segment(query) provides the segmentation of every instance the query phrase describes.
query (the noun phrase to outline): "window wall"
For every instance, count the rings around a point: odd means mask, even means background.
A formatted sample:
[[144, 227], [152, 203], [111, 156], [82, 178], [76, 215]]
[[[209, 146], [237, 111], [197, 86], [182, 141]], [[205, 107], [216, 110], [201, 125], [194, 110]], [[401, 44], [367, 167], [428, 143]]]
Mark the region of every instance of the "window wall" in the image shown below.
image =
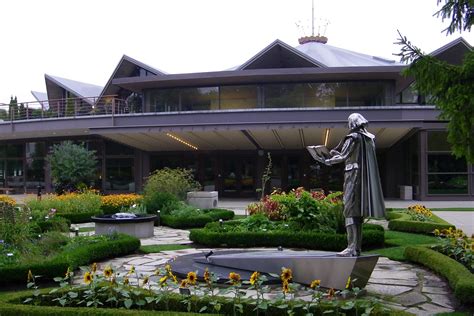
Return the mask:
[[447, 132], [443, 131], [429, 131], [427, 135], [427, 168], [428, 186], [427, 191], [428, 195], [455, 195], [460, 194], [465, 195], [469, 193], [469, 172], [468, 165], [465, 159], [458, 159], [451, 154], [449, 143], [447, 141]]
[[21, 192], [24, 188], [25, 183], [24, 164], [25, 144], [9, 144], [7, 145], [0, 145], [0, 186], [5, 187], [14, 188], [17, 192]]
[[268, 108], [290, 108], [313, 107], [351, 107], [386, 106], [394, 104], [393, 81], [355, 81], [353, 82], [317, 82], [247, 85], [240, 85], [188, 88], [156, 89], [145, 91], [145, 106], [147, 112], [160, 112], [183, 111], [233, 109]]

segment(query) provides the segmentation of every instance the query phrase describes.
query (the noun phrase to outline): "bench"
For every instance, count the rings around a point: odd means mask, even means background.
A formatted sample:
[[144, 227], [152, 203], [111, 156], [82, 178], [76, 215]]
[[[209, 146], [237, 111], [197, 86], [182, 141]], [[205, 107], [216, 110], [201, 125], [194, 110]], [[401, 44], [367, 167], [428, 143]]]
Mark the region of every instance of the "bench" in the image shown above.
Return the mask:
[[16, 188], [10, 188], [0, 187], [0, 192], [4, 192], [4, 194], [13, 194], [15, 192]]

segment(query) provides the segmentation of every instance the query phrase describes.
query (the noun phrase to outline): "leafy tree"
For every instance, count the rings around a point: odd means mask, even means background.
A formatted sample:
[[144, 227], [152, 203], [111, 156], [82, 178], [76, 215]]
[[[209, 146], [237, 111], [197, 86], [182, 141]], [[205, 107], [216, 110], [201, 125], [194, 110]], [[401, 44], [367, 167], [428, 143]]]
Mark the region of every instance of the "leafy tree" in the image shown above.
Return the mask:
[[[404, 72], [404, 76], [412, 76], [415, 80], [415, 87], [420, 93], [430, 96], [441, 112], [440, 118], [448, 121], [448, 141], [452, 147], [452, 151], [456, 157], [464, 157], [468, 161], [474, 164], [474, 51], [470, 51], [465, 55], [463, 63], [459, 65], [455, 65], [442, 61], [435, 57], [422, 53], [421, 49], [412, 44], [406, 37], [399, 33], [400, 37], [397, 44], [403, 45], [399, 54], [402, 62], [412, 63]], [[434, 14], [443, 19], [451, 19], [451, 24], [444, 30], [448, 35], [455, 32], [469, 31], [474, 21], [474, 0], [445, 0], [445, 4]], [[438, 0], [438, 5], [443, 1]]]
[[53, 146], [51, 152], [46, 158], [51, 166], [51, 176], [57, 192], [60, 193], [77, 190], [87, 185], [94, 177], [97, 161], [94, 151], [87, 150], [82, 143], [80, 146], [69, 141], [64, 142]]
[[17, 119], [18, 119], [18, 105], [17, 98], [15, 95], [14, 99], [12, 95], [10, 101], [9, 105], [10, 117], [12, 120]]
[[173, 169], [165, 167], [165, 168], [154, 171], [147, 180], [147, 181], [144, 187], [144, 192], [145, 200], [150, 195], [152, 195], [156, 192], [165, 192], [173, 195], [180, 200], [185, 200], [186, 198], [187, 192], [198, 190], [202, 187], [194, 178], [192, 170], [180, 168]]

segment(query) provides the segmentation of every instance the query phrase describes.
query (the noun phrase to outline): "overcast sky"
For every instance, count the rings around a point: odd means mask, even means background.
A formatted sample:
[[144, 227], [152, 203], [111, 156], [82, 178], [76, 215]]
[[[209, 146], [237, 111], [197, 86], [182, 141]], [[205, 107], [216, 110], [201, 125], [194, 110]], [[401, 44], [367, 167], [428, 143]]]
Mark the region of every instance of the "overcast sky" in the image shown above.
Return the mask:
[[[0, 5], [1, 56], [0, 61], [0, 103], [8, 103], [11, 95], [18, 97], [19, 101], [33, 101], [30, 90], [45, 92], [44, 73], [104, 86], [123, 54], [170, 73], [194, 72], [223, 70], [245, 62], [277, 38], [292, 46], [297, 46], [299, 37], [311, 34], [311, 0], [127, 0], [1, 0]], [[329, 38], [328, 44], [362, 53], [388, 58], [397, 59], [391, 54], [399, 51], [399, 46], [393, 44], [398, 37], [397, 28], [425, 52], [431, 52], [461, 35], [474, 46], [474, 33], [465, 33], [448, 36], [441, 32], [444, 27], [440, 19], [432, 16], [437, 9], [436, 0], [315, 0], [315, 26]], [[326, 19], [330, 23], [324, 32]], [[303, 29], [295, 24], [308, 26]]]

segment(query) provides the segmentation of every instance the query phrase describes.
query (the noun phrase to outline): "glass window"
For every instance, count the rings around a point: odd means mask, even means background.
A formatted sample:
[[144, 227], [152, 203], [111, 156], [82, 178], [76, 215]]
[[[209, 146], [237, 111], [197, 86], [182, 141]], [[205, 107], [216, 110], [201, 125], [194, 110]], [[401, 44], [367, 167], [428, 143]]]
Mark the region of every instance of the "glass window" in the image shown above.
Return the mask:
[[220, 109], [238, 109], [257, 108], [258, 103], [257, 90], [257, 85], [251, 86], [224, 86], [220, 87]]
[[270, 181], [270, 190], [273, 191], [273, 189], [283, 188], [282, 187], [282, 160], [283, 162], [282, 156], [273, 155], [271, 156], [272, 160], [271, 178]]
[[194, 88], [182, 89], [180, 92], [181, 106], [181, 110], [184, 111], [210, 110], [215, 110], [219, 109], [219, 96], [218, 87], [202, 87], [198, 88]]
[[303, 99], [303, 105], [306, 107], [335, 107], [335, 94], [336, 84], [332, 83], [306, 83], [302, 85]]
[[411, 85], [406, 89], [402, 91], [401, 96], [401, 103], [406, 104], [418, 104], [419, 102], [419, 95], [417, 90]]
[[118, 191], [126, 191], [133, 192], [135, 191], [134, 174], [134, 158], [119, 158], [115, 159], [106, 159], [106, 179], [105, 190]]
[[7, 145], [6, 148], [6, 157], [11, 158], [11, 157], [22, 158], [24, 155], [24, 146], [23, 144], [20, 144], [16, 145]]
[[453, 156], [449, 154], [428, 154], [428, 172], [431, 173], [440, 173], [438, 172], [444, 173], [449, 172], [447, 173], [462, 172], [467, 172], [467, 164], [465, 159], [457, 159]]
[[24, 179], [23, 160], [17, 159], [13, 160], [7, 160], [6, 163], [6, 180], [7, 184], [5, 184], [9, 187], [16, 188], [20, 188], [24, 187]]
[[145, 102], [149, 108], [148, 111], [151, 112], [166, 112], [179, 111], [180, 107], [180, 99], [179, 95], [180, 91], [179, 89], [162, 89], [158, 90], [150, 90], [145, 93]]
[[31, 189], [36, 189], [39, 184], [44, 189], [45, 173], [44, 167], [45, 165], [45, 160], [41, 158], [26, 158], [26, 188]]
[[264, 85], [264, 106], [267, 108], [283, 108], [304, 107], [303, 88], [301, 84], [274, 84], [270, 85]]
[[428, 151], [448, 151], [452, 150], [450, 145], [447, 141], [447, 132], [443, 131], [430, 131], [432, 132], [428, 132]]
[[133, 155], [134, 153], [134, 149], [128, 146], [113, 142], [106, 142], [106, 155]]
[[300, 177], [300, 172], [299, 158], [297, 157], [288, 157], [288, 188], [286, 189], [290, 190], [301, 186]]
[[429, 174], [428, 177], [428, 194], [468, 194], [468, 174]]
[[46, 147], [44, 142], [33, 142], [31, 143], [26, 143], [26, 158], [44, 158], [46, 154]]

